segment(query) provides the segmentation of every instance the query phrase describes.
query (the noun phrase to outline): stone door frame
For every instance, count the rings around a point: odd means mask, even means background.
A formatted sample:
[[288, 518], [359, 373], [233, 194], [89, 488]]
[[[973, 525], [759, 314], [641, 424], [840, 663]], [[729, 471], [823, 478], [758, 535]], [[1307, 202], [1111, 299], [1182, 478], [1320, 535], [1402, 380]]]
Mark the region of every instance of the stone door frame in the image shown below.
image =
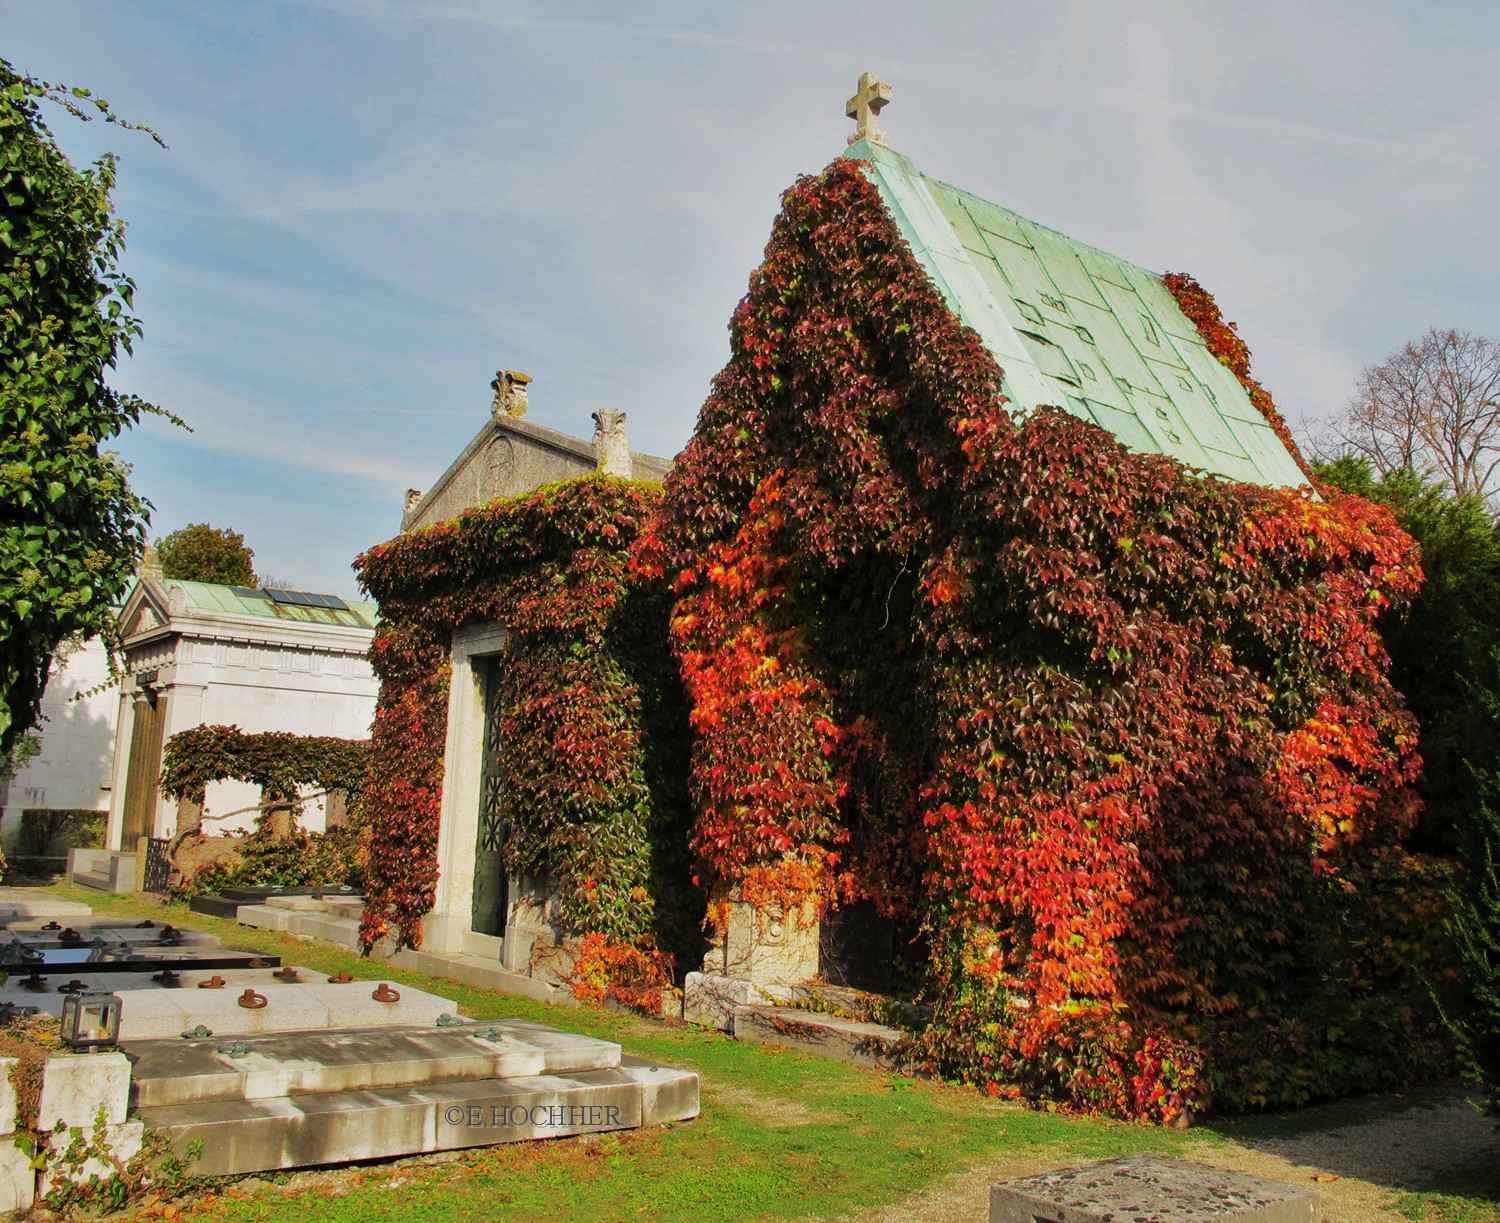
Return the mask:
[[[500, 653], [507, 639], [509, 630], [494, 622], [467, 626], [454, 630], [450, 651], [451, 672], [438, 843], [438, 876], [432, 912], [423, 919], [422, 949], [438, 954], [470, 953], [498, 961], [502, 959], [503, 939], [473, 932], [472, 921], [475, 852], [479, 833], [481, 774], [480, 763], [485, 725], [482, 661]], [[510, 898], [518, 895], [519, 879], [510, 879]]]

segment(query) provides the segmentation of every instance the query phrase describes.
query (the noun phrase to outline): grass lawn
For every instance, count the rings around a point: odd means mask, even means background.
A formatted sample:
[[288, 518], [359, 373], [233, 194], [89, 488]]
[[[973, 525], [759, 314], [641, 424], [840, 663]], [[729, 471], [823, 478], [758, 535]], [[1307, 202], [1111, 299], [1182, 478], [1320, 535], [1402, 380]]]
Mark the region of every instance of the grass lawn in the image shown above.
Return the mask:
[[[306, 1219], [316, 1192], [319, 1223], [361, 1219], [444, 1220], [672, 1220], [835, 1219], [853, 1211], [897, 1202], [932, 1185], [943, 1176], [1003, 1157], [1034, 1157], [1039, 1167], [1148, 1150], [1202, 1157], [1230, 1139], [1205, 1129], [1178, 1132], [1028, 1111], [985, 1099], [970, 1090], [882, 1075], [697, 1029], [659, 1025], [628, 1015], [588, 1009], [565, 1009], [391, 968], [340, 950], [172, 907], [58, 887], [56, 893], [92, 905], [96, 913], [154, 917], [217, 935], [227, 943], [265, 952], [316, 970], [415, 985], [452, 997], [468, 1017], [530, 1019], [617, 1042], [629, 1053], [701, 1074], [703, 1114], [691, 1123], [577, 1139], [513, 1144], [384, 1164], [229, 1183], [183, 1208], [190, 1218], [241, 1220]], [[1410, 1218], [1500, 1220], [1490, 1197], [1450, 1198], [1424, 1193], [1403, 1195], [1400, 1212]], [[160, 1206], [144, 1213], [163, 1218]]]

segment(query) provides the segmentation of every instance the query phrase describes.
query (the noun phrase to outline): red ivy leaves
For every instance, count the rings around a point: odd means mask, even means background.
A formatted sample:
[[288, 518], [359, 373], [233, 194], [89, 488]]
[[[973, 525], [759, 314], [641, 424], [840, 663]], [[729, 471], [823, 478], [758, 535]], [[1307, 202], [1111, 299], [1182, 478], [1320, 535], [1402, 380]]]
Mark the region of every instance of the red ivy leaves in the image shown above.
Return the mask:
[[[717, 897], [776, 878], [778, 904], [859, 894], [922, 914], [932, 939], [930, 1044], [941, 1067], [982, 1084], [1025, 1083], [1083, 1105], [1165, 1118], [1202, 1095], [1202, 1049], [1214, 1053], [1222, 1095], [1235, 1095], [1235, 1034], [1252, 1019], [1304, 1009], [1285, 968], [1299, 956], [1338, 958], [1328, 931], [1344, 895], [1410, 821], [1414, 734], [1387, 677], [1373, 617], [1419, 582], [1414, 547], [1384, 512], [1349, 498], [1318, 504], [1297, 493], [1206, 480], [1164, 457], [1131, 455], [1098, 428], [1045, 408], [1014, 422], [998, 392], [1000, 372], [976, 336], [953, 319], [855, 163], [842, 162], [788, 190], [762, 264], [732, 321], [732, 349], [636, 557], [643, 570], [676, 577], [672, 639], [692, 700], [696, 848]], [[1248, 352], [1195, 281], [1169, 276], [1168, 287], [1289, 446], [1284, 423], [1249, 372]], [[1043, 1059], [1074, 1067], [1060, 1079], [1024, 1073]]]
[[1163, 283], [1182, 311], [1194, 324], [1209, 350], [1243, 385], [1253, 405], [1265, 418], [1310, 482], [1316, 483], [1314, 476], [1270, 394], [1250, 373], [1250, 355], [1248, 347], [1238, 334], [1236, 324], [1225, 321], [1212, 296], [1189, 274], [1168, 272], [1162, 276]]
[[492, 622], [505, 625], [502, 739], [509, 870], [556, 880], [561, 918], [576, 928], [622, 942], [646, 937], [660, 921], [661, 889], [651, 890], [653, 865], [673, 862], [673, 844], [683, 841], [682, 744], [686, 731], [671, 724], [677, 685], [665, 649], [664, 584], [628, 567], [628, 551], [657, 494], [649, 485], [586, 477], [494, 503], [372, 549], [358, 561], [361, 583], [381, 604], [381, 621], [371, 656], [382, 687], [374, 727], [370, 817], [376, 832], [363, 937], [367, 946], [388, 932], [408, 946], [421, 943], [421, 920], [434, 901], [452, 632], [466, 624]]

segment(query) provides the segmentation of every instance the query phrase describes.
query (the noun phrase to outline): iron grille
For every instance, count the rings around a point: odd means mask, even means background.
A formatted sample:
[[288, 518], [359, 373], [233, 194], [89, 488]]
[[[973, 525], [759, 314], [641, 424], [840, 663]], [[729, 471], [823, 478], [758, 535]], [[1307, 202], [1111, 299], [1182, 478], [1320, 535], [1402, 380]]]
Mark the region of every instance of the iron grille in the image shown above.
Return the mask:
[[163, 894], [168, 891], [171, 865], [168, 853], [169, 843], [168, 839], [146, 838], [145, 861], [142, 876], [142, 891]]

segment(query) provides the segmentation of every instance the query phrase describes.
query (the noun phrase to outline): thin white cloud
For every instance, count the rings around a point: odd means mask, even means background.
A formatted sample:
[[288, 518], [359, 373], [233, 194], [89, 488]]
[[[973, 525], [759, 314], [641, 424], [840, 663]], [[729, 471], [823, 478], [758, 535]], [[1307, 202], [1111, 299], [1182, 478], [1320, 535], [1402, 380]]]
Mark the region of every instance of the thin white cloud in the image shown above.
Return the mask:
[[275, 0], [283, 6], [318, 10], [351, 18], [420, 23], [462, 23], [499, 31], [516, 31], [540, 34], [586, 34], [703, 46], [765, 56], [807, 56], [815, 54], [806, 43], [745, 38], [677, 27], [636, 28], [607, 22], [532, 18], [499, 13], [481, 3], [478, 7], [441, 3], [387, 2], [383, 0]]
[[[145, 418], [140, 431], [162, 440], [222, 456], [357, 480], [383, 491], [403, 487], [422, 463], [380, 451], [400, 444], [386, 434], [348, 430], [347, 425], [332, 421], [324, 428], [311, 419], [322, 414], [315, 404], [306, 405], [306, 412], [267, 409], [264, 404], [211, 382], [178, 373], [162, 386], [160, 396], [188, 419], [193, 431], [189, 433], [154, 417]], [[413, 408], [411, 415], [431, 415]], [[384, 413], [406, 412], [402, 409], [386, 409]]]

